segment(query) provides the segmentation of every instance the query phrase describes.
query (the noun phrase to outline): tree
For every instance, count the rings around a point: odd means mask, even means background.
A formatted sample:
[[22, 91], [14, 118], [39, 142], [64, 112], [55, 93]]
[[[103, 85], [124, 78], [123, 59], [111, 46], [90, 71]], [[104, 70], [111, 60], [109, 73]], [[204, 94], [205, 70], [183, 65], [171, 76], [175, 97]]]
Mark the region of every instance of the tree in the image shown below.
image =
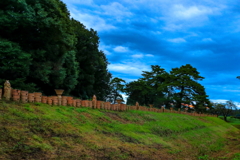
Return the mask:
[[[78, 70], [75, 53], [74, 47], [76, 43], [75, 35], [73, 33], [73, 28], [71, 24], [70, 15], [64, 3], [58, 0], [35, 0], [37, 1], [26, 0], [27, 4], [31, 9], [34, 15], [31, 23], [32, 25], [27, 24], [23, 29], [22, 33], [27, 34], [31, 33], [29, 36], [25, 35], [26, 37], [22, 43], [22, 45], [33, 57], [30, 74], [27, 80], [33, 82], [40, 87], [40, 91], [41, 91], [48, 95], [54, 94], [54, 89], [59, 88], [65, 89], [65, 94], [70, 92], [74, 88], [77, 83], [77, 76]], [[27, 27], [29, 31], [26, 33]]]
[[226, 101], [226, 103], [213, 103], [213, 113], [217, 114], [218, 116], [221, 115], [223, 116], [225, 121], [227, 121], [227, 116], [231, 115], [233, 112], [233, 111], [237, 109], [237, 106], [231, 101]]
[[108, 94], [107, 100], [113, 103], [113, 104], [116, 103], [117, 98], [118, 99], [122, 99], [123, 101], [123, 96], [122, 98], [121, 92], [124, 92], [125, 91], [124, 86], [125, 88], [125, 83], [126, 83], [123, 79], [117, 77], [113, 78], [110, 82], [110, 86], [111, 90], [109, 96]]
[[[54, 89], [60, 88], [65, 90], [64, 94], [70, 95], [87, 99], [94, 94], [100, 99], [104, 99], [109, 94], [110, 90], [109, 84], [111, 76], [107, 69], [108, 62], [104, 53], [98, 49], [99, 43], [99, 38], [96, 31], [86, 29], [84, 25], [77, 21], [71, 18], [66, 6], [62, 1], [58, 0], [17, 0], [0, 1], [0, 38], [2, 42], [0, 45], [0, 58], [5, 62], [1, 64], [2, 72], [2, 81], [8, 79], [13, 83], [13, 87], [21, 89], [28, 89], [30, 91], [40, 91], [47, 95], [55, 94]], [[11, 70], [15, 73], [8, 77], [4, 74], [8, 72], [11, 65], [18, 66]], [[23, 88], [24, 85], [29, 88]], [[9, 66], [8, 62], [12, 63]]]
[[98, 49], [99, 43], [99, 38], [96, 31], [92, 30], [94, 29], [87, 30], [84, 25], [77, 21], [72, 18], [72, 24], [74, 28], [74, 33], [76, 36], [77, 42], [75, 46], [76, 55], [76, 59], [78, 63], [78, 67], [79, 71], [77, 80], [77, 84], [71, 93], [71, 94], [75, 95], [84, 99], [89, 99], [95, 94], [98, 99], [105, 100], [110, 91], [110, 84], [109, 84], [111, 76], [107, 69], [108, 62], [106, 57], [104, 53]]
[[146, 105], [151, 104], [155, 104], [153, 105], [157, 106], [161, 104], [166, 104], [167, 102], [168, 101], [166, 96], [168, 92], [168, 89], [166, 83], [166, 78], [168, 77], [168, 73], [162, 68], [158, 65], [151, 65], [151, 69], [153, 69], [149, 72], [147, 71], [143, 71], [143, 75], [142, 73], [143, 78], [140, 78], [145, 81], [147, 86], [149, 87], [148, 92], [145, 103]]
[[165, 84], [166, 80], [167, 77], [168, 79], [168, 74], [164, 69], [157, 65], [151, 65], [151, 71], [143, 71], [143, 75], [142, 73], [143, 78], [141, 78], [137, 81], [131, 82], [126, 85], [126, 91], [129, 96], [128, 99], [128, 104], [133, 104], [137, 101], [138, 101], [140, 105], [146, 105], [153, 104], [156, 106], [167, 103], [168, 95], [169, 91], [167, 85]]
[[174, 103], [177, 104], [177, 107], [180, 108], [182, 103], [194, 103], [196, 110], [202, 110], [202, 107], [209, 102], [204, 87], [196, 81], [204, 79], [199, 74], [199, 73], [195, 67], [194, 69], [191, 65], [187, 64], [178, 68], [173, 68], [168, 74], [164, 69], [157, 65], [151, 65], [151, 71], [143, 71], [142, 78], [136, 81], [128, 83], [126, 86], [126, 91], [128, 96], [128, 104], [134, 104], [137, 100], [141, 106], [142, 105], [154, 104], [154, 106], [160, 107], [163, 105], [170, 108], [170, 103]]
[[18, 44], [7, 40], [5, 39], [0, 38], [0, 62], [1, 60], [0, 67], [0, 84], [2, 84], [7, 80], [11, 80], [11, 83], [12, 87], [20, 89], [27, 89], [31, 92], [33, 90], [34, 86], [33, 84], [28, 84], [24, 83], [26, 79], [26, 75], [27, 77], [29, 75], [31, 59], [31, 55], [28, 53], [24, 52]]
[[[104, 51], [99, 51], [98, 54], [98, 62], [96, 68], [95, 78], [96, 80], [94, 85], [94, 89], [95, 93], [98, 97], [100, 99], [106, 101], [111, 91], [111, 83], [110, 83], [112, 75], [108, 70], [107, 68], [109, 63], [108, 62], [106, 56], [103, 52]], [[125, 81], [124, 82], [125, 84]]]
[[194, 101], [195, 102], [199, 105], [203, 104], [204, 102], [208, 101], [207, 97], [208, 97], [206, 94], [205, 89], [202, 85], [197, 82], [197, 81], [202, 80], [205, 78], [199, 75], [201, 74], [197, 71], [197, 69], [193, 67], [189, 64], [185, 65], [184, 65], [179, 68], [173, 68], [170, 72], [171, 77], [170, 80], [169, 85], [172, 86], [174, 91], [175, 91], [174, 96], [175, 101], [176, 99], [177, 107], [180, 108], [182, 102], [184, 103], [188, 103], [188, 104]]
[[128, 96], [127, 100], [127, 104], [130, 105], [132, 105], [136, 103], [137, 102], [141, 105], [142, 105], [146, 104], [148, 100], [147, 101], [148, 97], [148, 94], [151, 89], [150, 86], [148, 86], [144, 80], [140, 79], [139, 80], [127, 83], [126, 86], [125, 91]]
[[[0, 32], [0, 37], [1, 37], [19, 45], [22, 51], [30, 55], [31, 61], [29, 68], [29, 74], [25, 74], [23, 83], [34, 83], [37, 88], [35, 91], [41, 91], [48, 95], [54, 94], [54, 88], [62, 88], [66, 89], [73, 88], [76, 84], [76, 73], [78, 72], [74, 57], [74, 53], [75, 37], [73, 33], [71, 22], [69, 17], [70, 15], [65, 4], [58, 0], [38, 0], [34, 1], [30, 0], [16, 1], [10, 0], [0, 1], [0, 12], [3, 16], [0, 20], [0, 30], [5, 32]], [[68, 83], [68, 87], [66, 88], [66, 83]], [[66, 63], [71, 64], [73, 65], [66, 65]]]

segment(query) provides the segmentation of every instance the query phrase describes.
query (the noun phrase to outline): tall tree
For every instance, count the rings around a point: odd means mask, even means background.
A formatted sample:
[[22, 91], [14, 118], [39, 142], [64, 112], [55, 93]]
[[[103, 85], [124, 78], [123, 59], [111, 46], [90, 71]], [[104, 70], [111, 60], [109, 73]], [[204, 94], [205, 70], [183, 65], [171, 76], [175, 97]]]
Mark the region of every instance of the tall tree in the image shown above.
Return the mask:
[[175, 92], [174, 94], [174, 98], [177, 104], [177, 107], [180, 107], [182, 102], [185, 103], [190, 103], [194, 101], [196, 101], [199, 103], [204, 103], [204, 101], [207, 101], [207, 97], [208, 97], [205, 92], [205, 90], [203, 86], [196, 81], [202, 80], [205, 78], [199, 75], [201, 74], [197, 71], [197, 69], [193, 67], [189, 64], [187, 64], [182, 66], [179, 68], [174, 68], [170, 71], [171, 77], [171, 82], [168, 84], [173, 87]]
[[233, 112], [233, 111], [237, 109], [237, 106], [231, 101], [226, 101], [226, 103], [213, 103], [213, 110], [212, 112], [218, 115], [219, 115], [223, 116], [225, 121], [227, 121], [227, 116], [231, 115]]
[[[53, 89], [60, 88], [65, 90], [64, 94], [69, 94], [86, 99], [96, 94], [99, 99], [104, 99], [109, 94], [110, 90], [109, 84], [111, 76], [107, 69], [108, 62], [104, 53], [98, 49], [99, 45], [99, 38], [96, 31], [86, 29], [84, 25], [74, 19], [70, 19], [70, 15], [64, 3], [59, 0], [10, 0], [0, 1], [0, 37], [1, 41], [0, 48], [0, 58], [4, 61], [1, 65], [3, 75], [13, 72], [17, 74], [8, 76], [4, 76], [0, 77], [0, 81], [7, 79], [14, 83], [13, 87], [24, 89], [23, 85], [28, 86], [28, 90], [41, 91], [47, 95], [55, 94]], [[15, 68], [12, 66], [19, 66]]]
[[95, 79], [96, 79], [95, 83], [94, 84], [94, 91], [95, 93], [98, 97], [98, 99], [104, 100], [106, 101], [111, 91], [111, 83], [110, 83], [112, 75], [108, 70], [107, 68], [109, 63], [108, 62], [106, 56], [103, 51], [99, 51], [98, 54], [98, 63], [96, 67]]
[[140, 105], [144, 105], [148, 103], [148, 98], [149, 100], [148, 94], [151, 89], [150, 86], [148, 86], [144, 80], [140, 79], [139, 80], [130, 82], [126, 84], [126, 86], [125, 91], [128, 96], [127, 100], [127, 104], [130, 105], [132, 105], [136, 103], [137, 101]]
[[69, 13], [64, 3], [58, 0], [39, 0], [35, 1], [27, 0], [28, 5], [30, 5], [34, 12], [35, 18], [33, 23], [35, 28], [31, 28], [32, 36], [32, 43], [26, 46], [27, 50], [33, 55], [33, 62], [31, 68], [31, 73], [27, 80], [35, 82], [39, 87], [40, 85], [43, 92], [49, 94], [54, 94], [54, 88], [63, 88], [68, 92], [73, 89], [77, 82], [77, 76], [78, 70], [74, 50], [74, 46], [76, 42], [75, 36], [74, 36]]
[[26, 76], [29, 75], [31, 59], [31, 55], [28, 53], [24, 52], [18, 44], [7, 40], [5, 39], [0, 38], [0, 84], [2, 84], [7, 80], [11, 80], [12, 87], [20, 89], [26, 89], [32, 91], [33, 91], [34, 85], [32, 84], [25, 84]]
[[204, 79], [199, 74], [199, 73], [195, 67], [194, 69], [191, 65], [187, 64], [178, 68], [174, 68], [168, 74], [164, 69], [157, 65], [151, 65], [151, 71], [143, 71], [142, 78], [136, 81], [128, 83], [126, 86], [126, 91], [127, 95], [129, 95], [127, 104], [133, 104], [137, 101], [142, 105], [155, 104], [153, 105], [159, 107], [165, 105], [166, 107], [170, 107], [170, 103], [174, 103], [180, 108], [182, 102], [185, 103], [194, 103], [196, 109], [199, 110], [204, 106], [209, 103], [208, 96], [206, 95], [205, 88], [200, 84], [196, 81]]
[[[76, 76], [72, 76], [78, 72], [75, 61], [76, 61], [74, 54], [75, 37], [73, 34], [68, 11], [65, 4], [58, 0], [38, 0], [34, 1], [30, 0], [17, 1], [13, 0], [0, 1], [0, 12], [2, 16], [0, 19], [0, 30], [5, 32], [1, 32], [0, 37], [1, 37], [18, 44], [23, 51], [31, 55], [31, 60], [29, 74], [25, 76], [25, 83], [34, 83], [37, 87], [39, 91], [42, 91], [46, 94], [54, 94], [54, 88], [64, 88], [65, 84], [71, 82], [67, 88], [73, 88], [76, 83]], [[13, 76], [10, 80], [14, 80]], [[72, 64], [71, 66], [65, 64]]]
[[122, 99], [123, 101], [123, 98], [121, 94], [121, 92], [124, 92], [125, 90], [125, 83], [126, 83], [123, 79], [116, 77], [112, 79], [111, 78], [110, 85], [110, 93], [107, 98], [108, 101], [114, 103], [112, 104], [116, 103], [117, 98], [118, 99]]
[[143, 71], [143, 75], [142, 73], [143, 78], [141, 78], [137, 81], [131, 82], [126, 85], [126, 90], [128, 95], [129, 95], [128, 99], [128, 103], [130, 104], [134, 103], [133, 104], [137, 101], [138, 101], [140, 105], [145, 105], [154, 104], [154, 105], [159, 107], [164, 104], [166, 104], [168, 100], [167, 100], [169, 91], [167, 85], [165, 84], [166, 80], [167, 77], [168, 79], [168, 74], [164, 69], [157, 65], [152, 65], [151, 67], [152, 71]]
[[147, 105], [150, 104], [154, 104], [154, 105], [159, 107], [164, 104], [167, 103], [167, 99], [166, 95], [168, 92], [168, 90], [165, 84], [166, 80], [167, 76], [168, 78], [168, 74], [164, 69], [157, 65], [151, 65], [151, 69], [153, 69], [149, 72], [147, 71], [143, 71], [143, 75], [142, 73], [143, 78], [140, 78], [145, 81], [147, 86], [149, 87], [148, 93], [145, 104]]
[[73, 19], [72, 20], [72, 24], [74, 28], [74, 34], [76, 35], [77, 41], [75, 48], [76, 52], [76, 59], [78, 63], [79, 72], [77, 80], [78, 82], [76, 86], [71, 93], [71, 94], [75, 95], [84, 99], [88, 99], [92, 97], [94, 93], [97, 97], [98, 97], [98, 99], [104, 100], [109, 93], [110, 90], [109, 85], [110, 80], [111, 76], [107, 69], [108, 62], [106, 57], [104, 53], [98, 49], [99, 45], [99, 38], [96, 31], [92, 30], [94, 29], [87, 30], [84, 25], [77, 21]]

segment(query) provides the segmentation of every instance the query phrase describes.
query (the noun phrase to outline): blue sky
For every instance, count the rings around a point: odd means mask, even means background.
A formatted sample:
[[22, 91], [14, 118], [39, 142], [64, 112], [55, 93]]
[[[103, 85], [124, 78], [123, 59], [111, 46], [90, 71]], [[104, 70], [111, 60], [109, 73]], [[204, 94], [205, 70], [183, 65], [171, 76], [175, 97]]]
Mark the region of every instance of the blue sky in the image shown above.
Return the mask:
[[92, 28], [97, 31], [100, 38], [100, 50], [103, 50], [107, 57], [110, 64], [108, 68], [114, 77], [119, 77], [129, 82], [140, 78], [142, 71], [150, 71], [150, 65], [158, 65], [169, 71], [173, 68], [183, 66], [181, 65], [190, 64], [196, 68], [205, 79], [200, 82], [206, 89], [207, 94], [211, 100], [221, 102], [227, 100], [232, 100], [240, 104], [240, 81], [235, 77], [240, 76], [240, 5], [239, 0], [177, 0], [76, 0], [62, 0], [66, 3], [72, 17], [82, 23], [88, 28]]

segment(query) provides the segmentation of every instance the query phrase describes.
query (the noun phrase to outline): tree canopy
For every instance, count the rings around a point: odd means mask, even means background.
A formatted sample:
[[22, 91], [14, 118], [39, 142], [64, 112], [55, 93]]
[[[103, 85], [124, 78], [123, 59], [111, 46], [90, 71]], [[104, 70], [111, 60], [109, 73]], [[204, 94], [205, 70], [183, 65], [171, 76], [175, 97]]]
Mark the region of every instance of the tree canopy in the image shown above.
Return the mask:
[[144, 70], [142, 75], [143, 77], [136, 81], [128, 83], [126, 86], [126, 91], [129, 96], [128, 101], [128, 103], [132, 103], [133, 104], [137, 101], [142, 105], [147, 105], [152, 104], [159, 105], [162, 103], [166, 102], [166, 97], [167, 91], [166, 93], [167, 86], [165, 86], [165, 82], [168, 75], [168, 74], [164, 69], [157, 65], [152, 65], [151, 67], [152, 71], [149, 72]]
[[181, 66], [180, 68], [173, 68], [168, 74], [164, 69], [157, 65], [152, 65], [151, 68], [152, 70], [149, 72], [144, 70], [141, 78], [136, 81], [130, 82], [126, 84], [126, 92], [128, 96], [129, 94], [128, 100], [128, 104], [134, 104], [137, 100], [140, 105], [146, 105], [153, 104], [157, 107], [165, 106], [170, 107], [170, 103], [174, 103], [177, 108], [181, 108], [181, 103], [195, 104], [194, 105], [198, 110], [202, 109], [202, 105], [207, 104], [209, 101], [206, 94], [205, 89], [201, 84], [196, 81], [204, 79], [197, 70], [197, 69], [193, 67], [189, 64]]
[[114, 77], [116, 78], [112, 78], [110, 82], [110, 87], [111, 89], [107, 98], [108, 101], [114, 103], [112, 104], [116, 103], [116, 100], [119, 99], [123, 100], [124, 101], [121, 93], [125, 92], [125, 82], [126, 84], [125, 80], [121, 79], [122, 78]]
[[98, 49], [99, 43], [99, 38], [96, 31], [92, 29], [88, 29], [78, 21], [71, 18], [65, 4], [59, 0], [24, 0], [20, 1], [10, 0], [0, 1], [0, 58], [2, 63], [0, 65], [0, 83], [2, 83], [7, 79], [11, 81], [13, 88], [24, 89], [31, 91], [40, 91], [47, 95], [55, 94], [53, 89], [60, 88], [65, 90], [64, 94], [69, 94], [86, 99], [92, 97], [93, 93], [97, 95], [99, 99], [104, 99], [109, 93], [109, 83], [111, 76], [107, 69], [108, 62], [104, 53]]
[[212, 103], [213, 108], [212, 111], [215, 114], [223, 116], [225, 121], [227, 121], [227, 116], [231, 115], [233, 112], [233, 111], [237, 109], [237, 106], [231, 101], [226, 101], [226, 103]]

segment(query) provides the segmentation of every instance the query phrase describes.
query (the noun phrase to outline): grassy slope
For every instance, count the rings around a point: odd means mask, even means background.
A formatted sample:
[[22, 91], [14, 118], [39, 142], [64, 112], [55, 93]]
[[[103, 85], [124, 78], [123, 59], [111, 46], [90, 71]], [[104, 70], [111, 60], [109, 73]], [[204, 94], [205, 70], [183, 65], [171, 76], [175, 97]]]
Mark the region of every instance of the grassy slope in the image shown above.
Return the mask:
[[240, 119], [234, 118], [228, 118], [229, 123], [231, 124], [237, 128], [239, 128], [240, 130]]
[[[97, 110], [86, 108], [77, 108], [61, 106], [51, 106], [43, 104], [15, 104], [14, 102], [8, 103], [0, 100], [0, 159], [61, 159], [144, 159], [155, 159], [159, 160], [176, 159], [210, 159], [210, 154], [216, 159], [227, 155], [226, 159], [240, 158], [240, 152], [236, 151], [240, 149], [240, 145], [235, 142], [240, 142], [239, 137], [235, 136], [239, 130], [217, 118], [213, 117], [195, 117], [171, 113], [160, 113], [137, 111], [117, 112], [111, 111]], [[225, 136], [228, 132], [228, 137]]]

